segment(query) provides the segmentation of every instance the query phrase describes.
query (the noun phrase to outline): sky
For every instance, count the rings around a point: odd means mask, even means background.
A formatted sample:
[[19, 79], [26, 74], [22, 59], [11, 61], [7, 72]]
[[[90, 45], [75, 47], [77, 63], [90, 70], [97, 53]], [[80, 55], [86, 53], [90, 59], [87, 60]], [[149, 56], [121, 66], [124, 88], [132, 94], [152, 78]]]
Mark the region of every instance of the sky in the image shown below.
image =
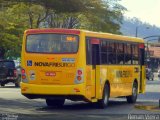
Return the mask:
[[141, 21], [149, 23], [152, 25], [157, 25], [155, 26], [160, 27], [160, 0], [121, 0], [120, 4], [124, 6], [126, 9], [127, 7], [128, 12], [127, 10], [124, 15], [128, 17], [136, 17], [140, 19]]

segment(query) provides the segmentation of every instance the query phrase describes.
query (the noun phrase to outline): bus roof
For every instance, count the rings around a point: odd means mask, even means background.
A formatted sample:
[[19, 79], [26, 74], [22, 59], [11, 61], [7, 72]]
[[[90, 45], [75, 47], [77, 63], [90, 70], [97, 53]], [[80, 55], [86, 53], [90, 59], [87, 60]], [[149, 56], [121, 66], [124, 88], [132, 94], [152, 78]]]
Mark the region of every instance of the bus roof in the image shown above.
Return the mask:
[[46, 29], [29, 29], [24, 32], [27, 34], [32, 34], [45, 33], [59, 33], [72, 34], [80, 34], [80, 30], [76, 29], [68, 29], [56, 28], [52, 29], [54, 28], [48, 28]]
[[98, 32], [94, 32], [85, 30], [77, 29], [71, 29], [55, 28], [46, 28], [44, 29], [29, 29], [24, 32], [27, 34], [31, 34], [46, 33], [58, 33], [73, 34], [77, 34], [77, 35], [81, 33], [81, 32], [85, 34], [86, 36], [90, 37], [105, 38], [113, 40], [128, 41], [135, 42], [144, 43], [144, 40], [140, 38], [133, 37], [120, 35], [108, 33]]
[[83, 30], [81, 30], [85, 32], [86, 36], [90, 37], [105, 38], [113, 40], [111, 39], [116, 40], [118, 40], [123, 41], [121, 40], [125, 41], [129, 41], [134, 42], [144, 43], [144, 40], [141, 38], [134, 37], [128, 36], [119, 35], [115, 34], [108, 33], [98, 32], [94, 32]]

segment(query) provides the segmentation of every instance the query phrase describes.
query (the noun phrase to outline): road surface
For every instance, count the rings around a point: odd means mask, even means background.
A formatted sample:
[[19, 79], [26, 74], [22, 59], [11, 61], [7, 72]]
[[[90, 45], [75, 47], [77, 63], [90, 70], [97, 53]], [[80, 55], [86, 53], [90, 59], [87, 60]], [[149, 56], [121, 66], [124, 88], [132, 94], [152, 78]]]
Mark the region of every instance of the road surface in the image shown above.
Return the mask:
[[[125, 98], [115, 98], [110, 99], [110, 101], [108, 107], [104, 109], [100, 109], [96, 108], [97, 107], [92, 104], [90, 104], [82, 102], [74, 102], [67, 100], [62, 108], [55, 108], [47, 107], [44, 100], [40, 99], [36, 100], [30, 100], [21, 95], [20, 90], [19, 88], [15, 88], [14, 85], [10, 84], [5, 87], [0, 87], [0, 120], [73, 120], [71, 119], [78, 120], [83, 120], [81, 119], [90, 120], [103, 120], [112, 119], [121, 120], [134, 119], [134, 114], [138, 114], [139, 116], [137, 117], [142, 117], [142, 119], [147, 119], [146, 115], [150, 115], [148, 117], [160, 120], [160, 113], [159, 111], [155, 111], [145, 110], [135, 108], [135, 105], [129, 104], [127, 103]], [[160, 98], [160, 80], [157, 80], [153, 81], [147, 81], [146, 92], [145, 94], [140, 94], [137, 101], [136, 105], [151, 105], [158, 106], [158, 102]]]

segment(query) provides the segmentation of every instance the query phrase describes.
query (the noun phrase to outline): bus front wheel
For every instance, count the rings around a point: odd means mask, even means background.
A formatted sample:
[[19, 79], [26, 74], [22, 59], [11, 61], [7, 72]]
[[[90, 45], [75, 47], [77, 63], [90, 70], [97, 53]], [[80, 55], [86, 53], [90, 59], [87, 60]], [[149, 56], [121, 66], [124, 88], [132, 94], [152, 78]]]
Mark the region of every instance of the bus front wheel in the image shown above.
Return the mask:
[[127, 98], [127, 102], [130, 103], [135, 103], [137, 99], [138, 87], [138, 85], [135, 81], [132, 88], [132, 95], [125, 97]]
[[105, 84], [103, 91], [103, 95], [101, 100], [98, 100], [98, 107], [103, 108], [104, 108], [108, 105], [109, 99], [109, 85], [107, 84]]
[[52, 106], [58, 107], [62, 107], [64, 105], [65, 99], [46, 99], [46, 103], [48, 107], [49, 106], [54, 107]]

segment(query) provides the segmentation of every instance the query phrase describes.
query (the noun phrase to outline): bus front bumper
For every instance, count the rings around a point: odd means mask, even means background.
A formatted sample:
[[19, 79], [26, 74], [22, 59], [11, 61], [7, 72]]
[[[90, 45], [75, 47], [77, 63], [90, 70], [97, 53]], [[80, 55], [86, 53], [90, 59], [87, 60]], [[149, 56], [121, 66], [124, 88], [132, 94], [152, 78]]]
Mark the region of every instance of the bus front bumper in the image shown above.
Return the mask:
[[69, 85], [39, 85], [24, 83], [21, 82], [21, 93], [25, 96], [32, 99], [33, 98], [46, 98], [48, 96], [73, 96], [71, 95], [84, 96], [85, 98], [85, 91], [84, 86], [83, 84]]

